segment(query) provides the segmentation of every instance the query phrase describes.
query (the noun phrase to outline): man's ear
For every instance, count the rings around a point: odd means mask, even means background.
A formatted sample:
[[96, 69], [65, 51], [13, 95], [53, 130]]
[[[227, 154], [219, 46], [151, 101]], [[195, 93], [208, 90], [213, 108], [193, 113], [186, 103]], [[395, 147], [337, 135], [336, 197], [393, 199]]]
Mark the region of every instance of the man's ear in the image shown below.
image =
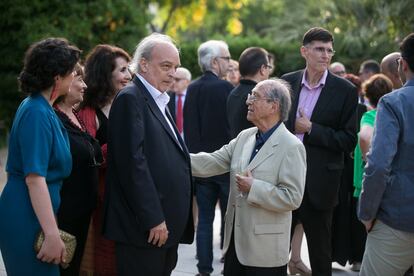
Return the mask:
[[305, 58], [306, 56], [306, 52], [307, 50], [305, 46], [301, 46], [300, 50], [301, 56]]
[[147, 59], [143, 58], [141, 58], [139, 62], [140, 66], [140, 71], [144, 73], [146, 73], [148, 70], [148, 63]]
[[401, 59], [400, 61], [402, 66], [403, 72], [407, 72], [405, 71], [409, 70], [408, 64], [406, 60], [402, 58]]

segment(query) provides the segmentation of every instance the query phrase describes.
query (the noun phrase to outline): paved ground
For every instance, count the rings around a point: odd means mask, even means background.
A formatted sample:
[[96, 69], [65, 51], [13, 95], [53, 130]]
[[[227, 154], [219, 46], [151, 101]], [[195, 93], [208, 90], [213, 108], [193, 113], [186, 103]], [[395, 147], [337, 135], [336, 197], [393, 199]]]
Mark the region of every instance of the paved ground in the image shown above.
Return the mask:
[[[180, 245], [179, 250], [179, 256], [177, 266], [172, 275], [175, 276], [182, 276], [195, 275], [197, 272], [197, 266], [196, 268], [197, 261], [195, 258], [196, 253], [195, 242], [191, 245]], [[219, 260], [221, 256], [221, 252], [219, 248], [219, 237], [220, 221], [219, 210], [216, 214], [216, 219], [214, 223], [214, 259], [213, 263], [214, 271], [211, 275], [221, 275], [222, 265]], [[4, 186], [6, 179], [4, 169], [6, 158], [6, 150], [0, 148], [0, 194]], [[345, 267], [345, 268], [335, 263], [333, 265], [334, 269], [333, 276], [357, 276], [358, 274], [350, 270], [349, 266]], [[302, 257], [304, 262], [309, 266], [309, 262], [307, 250], [306, 240], [305, 239], [302, 248]], [[3, 261], [0, 253], [0, 276], [7, 276], [4, 268]]]

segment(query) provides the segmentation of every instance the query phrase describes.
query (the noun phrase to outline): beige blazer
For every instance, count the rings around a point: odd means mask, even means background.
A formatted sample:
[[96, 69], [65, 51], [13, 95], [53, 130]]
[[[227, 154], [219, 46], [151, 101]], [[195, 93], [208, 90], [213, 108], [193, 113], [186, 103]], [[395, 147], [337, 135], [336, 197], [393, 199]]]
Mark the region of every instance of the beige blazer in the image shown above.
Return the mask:
[[[303, 197], [306, 172], [306, 156], [305, 149], [301, 141], [288, 131], [283, 122], [275, 131], [250, 163], [249, 160], [255, 144], [257, 128], [254, 127], [243, 131], [227, 145], [212, 153], [205, 153], [191, 154], [191, 159], [193, 176], [200, 177], [207, 177], [230, 172], [230, 190], [225, 222], [224, 253], [228, 249], [232, 232], [234, 231], [235, 250], [240, 263], [247, 266], [262, 267], [277, 267], [287, 264], [289, 255], [290, 234], [292, 210], [297, 209], [300, 205]], [[245, 172], [251, 170], [254, 179], [249, 193], [241, 198], [235, 182], [235, 174]]]

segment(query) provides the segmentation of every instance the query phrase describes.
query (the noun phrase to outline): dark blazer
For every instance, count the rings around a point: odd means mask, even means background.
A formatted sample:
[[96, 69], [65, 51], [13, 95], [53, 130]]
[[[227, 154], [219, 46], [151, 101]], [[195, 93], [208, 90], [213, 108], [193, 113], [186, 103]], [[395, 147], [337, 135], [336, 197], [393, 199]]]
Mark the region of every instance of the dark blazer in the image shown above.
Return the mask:
[[175, 123], [176, 121], [176, 112], [175, 108], [176, 110], [175, 98], [176, 94], [173, 92], [168, 92], [169, 97], [170, 95], [170, 100], [168, 104], [168, 106], [171, 116], [174, 121]]
[[147, 242], [149, 230], [165, 220], [169, 233], [168, 239], [165, 247], [177, 245], [180, 241], [186, 243], [192, 243], [194, 233], [193, 220], [191, 211], [192, 201], [192, 179], [189, 155], [186, 147], [177, 131], [174, 122], [173, 124], [178, 141], [174, 136], [166, 120], [148, 91], [136, 75], [130, 84], [121, 90], [114, 101], [110, 112], [108, 126], [108, 166], [105, 196], [105, 202], [103, 230], [105, 236], [111, 240], [143, 247], [151, 247]]
[[219, 79], [214, 73], [207, 71], [199, 78], [190, 84], [187, 90], [186, 101], [184, 107], [184, 135], [188, 148], [191, 153], [197, 153], [201, 151], [208, 152], [212, 152], [220, 148], [230, 141], [229, 127], [227, 121], [226, 104], [227, 98], [233, 87], [229, 82]]
[[[322, 90], [311, 117], [312, 129], [310, 134], [305, 134], [303, 142], [305, 146], [307, 154], [307, 175], [306, 180], [305, 193], [313, 207], [322, 210], [334, 207], [338, 201], [338, 193], [342, 171], [344, 167], [344, 153], [348, 153], [354, 150], [357, 141], [356, 130], [356, 110], [358, 102], [357, 90], [350, 82], [342, 78], [336, 76], [328, 72], [326, 82]], [[295, 124], [302, 78], [304, 70], [300, 70], [282, 76], [283, 79], [289, 82], [292, 88], [292, 105], [288, 120], [286, 123], [287, 128], [294, 134]]]
[[247, 96], [250, 93], [257, 83], [254, 81], [245, 79], [241, 79], [240, 83], [237, 87], [232, 90], [227, 100], [227, 117], [229, 125], [230, 131], [230, 135], [231, 139], [235, 138], [242, 130], [255, 126], [251, 122], [247, 120], [247, 113], [248, 109], [246, 104]]
[[[183, 114], [184, 118], [184, 138], [189, 150], [191, 153], [206, 152], [212, 152], [220, 148], [230, 141], [230, 133], [227, 118], [226, 105], [228, 96], [233, 88], [229, 82], [220, 79], [213, 73], [207, 70], [203, 75], [188, 86], [187, 91]], [[226, 175], [214, 176], [209, 179], [216, 181], [222, 181], [229, 182], [229, 177], [227, 173]]]

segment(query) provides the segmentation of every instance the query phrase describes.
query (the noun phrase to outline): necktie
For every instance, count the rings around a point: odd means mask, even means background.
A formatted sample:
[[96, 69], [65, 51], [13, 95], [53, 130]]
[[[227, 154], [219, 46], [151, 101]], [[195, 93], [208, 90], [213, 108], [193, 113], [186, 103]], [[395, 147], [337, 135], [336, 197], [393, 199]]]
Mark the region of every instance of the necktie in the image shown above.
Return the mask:
[[177, 95], [178, 97], [177, 101], [176, 114], [176, 122], [177, 128], [180, 134], [184, 133], [183, 132], [183, 108], [182, 95]]

